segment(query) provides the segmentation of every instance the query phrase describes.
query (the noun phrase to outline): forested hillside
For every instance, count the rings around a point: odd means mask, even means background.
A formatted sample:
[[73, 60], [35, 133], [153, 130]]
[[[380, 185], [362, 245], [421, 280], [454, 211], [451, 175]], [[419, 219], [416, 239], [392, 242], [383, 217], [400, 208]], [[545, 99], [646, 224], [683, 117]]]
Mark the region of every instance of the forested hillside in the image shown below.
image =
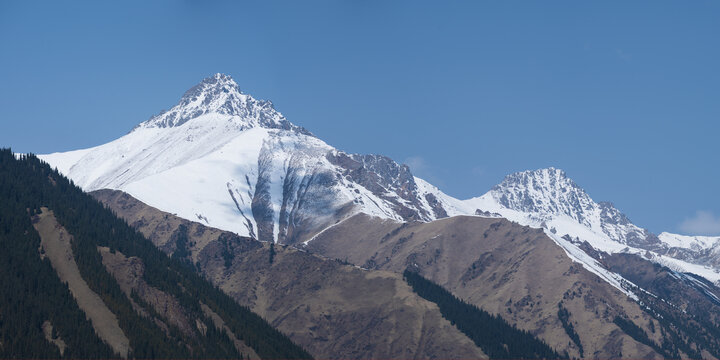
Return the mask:
[[[45, 207], [51, 210], [60, 226], [71, 235], [72, 254], [83, 279], [118, 319], [120, 327], [129, 340], [130, 350], [128, 357], [147, 358], [242, 358], [250, 357], [273, 358], [310, 358], [309, 354], [248, 309], [240, 305], [196, 274], [190, 265], [168, 257], [136, 231], [56, 171], [32, 155], [15, 157], [9, 148], [0, 151], [0, 200], [0, 259], [0, 358], [37, 358], [60, 357], [81, 358], [117, 356], [97, 335], [65, 284], [61, 282], [48, 260], [42, 256], [41, 240], [31, 221]], [[126, 294], [116, 279], [106, 268], [99, 247], [108, 248], [109, 252], [143, 267], [142, 280], [145, 288], [164, 295], [181, 306], [178, 311], [192, 326], [184, 328], [175, 325], [178, 321], [158, 312], [156, 307], [134, 291]], [[223, 320], [228, 330], [213, 325], [212, 312]], [[231, 337], [235, 337], [252, 349], [243, 353]]]

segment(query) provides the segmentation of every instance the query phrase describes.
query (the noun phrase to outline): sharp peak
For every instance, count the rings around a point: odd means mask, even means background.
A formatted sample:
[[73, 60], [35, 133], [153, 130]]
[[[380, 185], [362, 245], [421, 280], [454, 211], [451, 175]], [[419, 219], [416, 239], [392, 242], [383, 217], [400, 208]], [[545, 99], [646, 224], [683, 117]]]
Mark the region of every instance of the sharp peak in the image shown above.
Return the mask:
[[206, 77], [199, 82], [198, 85], [211, 85], [218, 86], [227, 85], [232, 86], [239, 89], [239, 87], [236, 81], [230, 75], [222, 73], [216, 73], [212, 75], [207, 77]]
[[539, 177], [543, 177], [547, 176], [552, 177], [559, 179], [566, 179], [570, 180], [565, 171], [561, 169], [557, 168], [551, 166], [551, 167], [542, 168], [533, 170], [527, 170], [515, 172], [507, 175], [503, 181], [511, 180], [519, 178], [532, 177], [536, 178]]
[[187, 90], [183, 95], [180, 102], [186, 101], [189, 102], [194, 98], [204, 93], [209, 95], [215, 97], [221, 94], [227, 94], [231, 93], [236, 96], [244, 95], [236, 81], [229, 75], [221, 73], [217, 73], [203, 79], [198, 83]]
[[140, 128], [157, 127], [161, 128], [181, 126], [188, 121], [205, 114], [212, 113], [227, 115], [235, 118], [238, 129], [242, 130], [253, 127], [263, 127], [297, 131], [299, 133], [312, 136], [310, 132], [303, 128], [290, 123], [282, 114], [275, 110], [273, 103], [268, 100], [258, 100], [247, 94], [242, 93], [238, 85], [231, 76], [223, 73], [216, 73], [205, 78], [185, 92], [178, 103], [171, 110], [163, 111], [137, 126], [133, 130]]
[[511, 186], [536, 187], [536, 182], [549, 182], [552, 187], [572, 187], [582, 192], [586, 192], [579, 186], [568, 176], [564, 170], [552, 166], [533, 170], [528, 170], [520, 171], [507, 175], [500, 184], [496, 185], [493, 189], [499, 189]]
[[220, 80], [224, 80], [228, 81], [233, 82], [235, 81], [232, 79], [232, 76], [227, 74], [218, 72], [210, 76], [203, 79], [203, 81], [211, 79]]

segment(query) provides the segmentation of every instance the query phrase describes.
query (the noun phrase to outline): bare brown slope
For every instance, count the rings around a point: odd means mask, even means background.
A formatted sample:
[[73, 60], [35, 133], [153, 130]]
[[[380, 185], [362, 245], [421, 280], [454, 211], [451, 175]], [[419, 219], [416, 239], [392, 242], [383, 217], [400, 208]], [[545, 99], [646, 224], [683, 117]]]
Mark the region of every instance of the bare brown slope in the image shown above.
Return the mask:
[[81, 275], [74, 258], [71, 245], [71, 235], [57, 222], [53, 213], [46, 208], [42, 208], [42, 213], [33, 218], [33, 225], [41, 237], [41, 246], [61, 280], [67, 283], [70, 290], [78, 305], [90, 320], [98, 336], [109, 345], [121, 357], [126, 358], [130, 350], [129, 341], [119, 325], [117, 317], [111, 312], [99, 296], [91, 290]]
[[487, 357], [471, 341], [440, 315], [437, 306], [417, 296], [397, 273], [384, 271], [367, 271], [289, 247], [275, 246], [273, 250], [275, 254], [270, 262], [270, 245], [184, 220], [150, 207], [119, 191], [100, 190], [92, 194], [153, 241], [159, 247], [169, 253], [176, 251], [183, 227], [187, 236], [189, 259], [209, 279], [241, 303], [248, 306], [318, 358], [483, 358]]
[[460, 216], [427, 223], [411, 223], [401, 224], [358, 215], [327, 230], [308, 244], [308, 250], [332, 257], [340, 258], [365, 267], [400, 272], [407, 268], [416, 269], [424, 276], [445, 287], [458, 296], [486, 310], [500, 315], [508, 321], [535, 334], [560, 351], [567, 350], [570, 355], [579, 356], [578, 347], [571, 342], [558, 317], [558, 303], [562, 304], [571, 314], [571, 320], [580, 337], [585, 357], [592, 358], [633, 357], [640, 358], [659, 356], [649, 347], [639, 343], [623, 333], [613, 322], [616, 315], [627, 316], [644, 329], [651, 320], [634, 301], [573, 261], [549, 238], [540, 230], [521, 226], [503, 219]]

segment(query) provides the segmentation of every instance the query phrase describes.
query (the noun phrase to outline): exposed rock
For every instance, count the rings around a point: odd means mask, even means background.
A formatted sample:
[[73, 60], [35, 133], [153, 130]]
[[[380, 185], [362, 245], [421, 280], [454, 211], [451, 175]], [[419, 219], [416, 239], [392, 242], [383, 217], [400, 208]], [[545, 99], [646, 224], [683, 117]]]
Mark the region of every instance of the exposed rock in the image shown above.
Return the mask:
[[57, 347], [59, 351], [61, 356], [63, 356], [65, 351], [67, 347], [66, 343], [57, 335], [53, 333], [54, 329], [52, 323], [47, 319], [42, 325], [42, 330], [46, 340], [53, 344]]

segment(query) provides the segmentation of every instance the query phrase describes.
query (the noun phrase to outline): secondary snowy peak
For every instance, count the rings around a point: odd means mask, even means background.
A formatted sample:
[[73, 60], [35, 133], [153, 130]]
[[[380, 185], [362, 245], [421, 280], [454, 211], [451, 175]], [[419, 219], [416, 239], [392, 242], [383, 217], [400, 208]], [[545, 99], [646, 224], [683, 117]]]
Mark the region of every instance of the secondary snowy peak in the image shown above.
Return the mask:
[[509, 175], [499, 184], [493, 187], [490, 193], [502, 206], [513, 210], [541, 215], [566, 215], [581, 223], [587, 223], [588, 212], [592, 210], [595, 204], [586, 192], [567, 177], [564, 171], [550, 167], [545, 169], [519, 172]]
[[610, 202], [596, 202], [562, 170], [551, 167], [537, 170], [518, 172], [507, 176], [502, 182], [494, 187], [490, 193], [502, 206], [518, 211], [535, 214], [539, 216], [549, 216], [565, 215], [583, 225], [590, 226], [599, 219], [601, 224], [625, 226], [632, 225], [631, 221]]
[[521, 224], [533, 227], [541, 227], [572, 257], [602, 274], [602, 266], [596, 263], [594, 253], [634, 253], [681, 272], [692, 272], [714, 282], [720, 282], [720, 245], [713, 238], [687, 237], [664, 233], [659, 237], [637, 226], [609, 202], [596, 202], [562, 170], [551, 168], [531, 171], [523, 171], [509, 175], [499, 184], [482, 196], [467, 200], [454, 202], [450, 199], [444, 199], [446, 203], [460, 212], [470, 213], [471, 209], [478, 216], [501, 216]]
[[258, 100], [247, 94], [242, 93], [237, 83], [228, 75], [218, 73], [204, 79], [198, 84], [186, 91], [177, 105], [170, 109], [152, 117], [148, 120], [140, 124], [137, 128], [164, 128], [181, 126], [191, 120], [206, 114], [213, 114], [226, 115], [233, 118], [242, 130], [255, 127], [274, 129], [294, 130], [307, 135], [311, 135], [307, 130], [291, 123], [279, 112], [274, 109], [272, 102], [264, 100]]
[[497, 213], [527, 225], [542, 226], [562, 235], [567, 234], [575, 238], [591, 241], [597, 239], [596, 244], [609, 240], [617, 246], [628, 245], [649, 248], [659, 245], [657, 238], [645, 230], [636, 226], [621, 212], [608, 202], [596, 202], [562, 170], [551, 167], [542, 169], [518, 172], [510, 175], [484, 195], [466, 202], [476, 208], [476, 214]]

